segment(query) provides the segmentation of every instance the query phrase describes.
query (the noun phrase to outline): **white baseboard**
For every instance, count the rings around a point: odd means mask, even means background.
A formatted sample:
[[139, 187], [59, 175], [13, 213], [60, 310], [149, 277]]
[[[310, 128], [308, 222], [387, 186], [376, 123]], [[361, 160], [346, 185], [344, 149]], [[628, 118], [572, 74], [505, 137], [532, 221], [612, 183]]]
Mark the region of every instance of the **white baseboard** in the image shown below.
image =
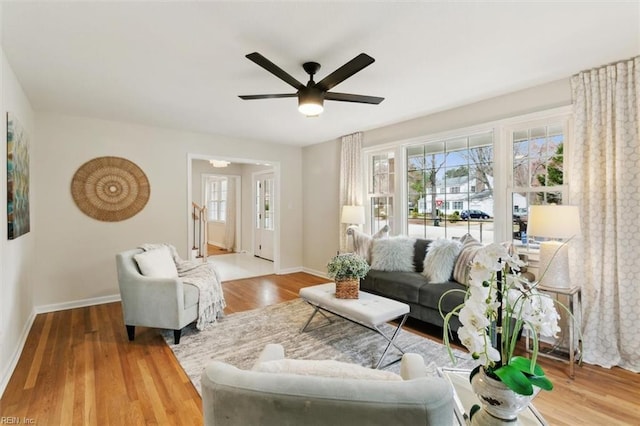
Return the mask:
[[294, 267], [292, 268], [281, 269], [275, 273], [278, 275], [282, 275], [296, 273], [304, 271], [302, 267]]
[[0, 383], [0, 397], [2, 397], [21, 355], [29, 333], [36, 317], [36, 312], [34, 308], [29, 317], [25, 323], [22, 331], [15, 349], [6, 368], [2, 371], [2, 375]]
[[326, 272], [314, 270], [314, 269], [307, 268], [303, 268], [303, 272], [313, 275], [323, 278], [329, 279]]
[[54, 304], [36, 306], [34, 311], [38, 314], [83, 307], [96, 305], [108, 303], [116, 302], [121, 300], [120, 294], [114, 294], [112, 295], [104, 296], [93, 298], [77, 300], [73, 301]]

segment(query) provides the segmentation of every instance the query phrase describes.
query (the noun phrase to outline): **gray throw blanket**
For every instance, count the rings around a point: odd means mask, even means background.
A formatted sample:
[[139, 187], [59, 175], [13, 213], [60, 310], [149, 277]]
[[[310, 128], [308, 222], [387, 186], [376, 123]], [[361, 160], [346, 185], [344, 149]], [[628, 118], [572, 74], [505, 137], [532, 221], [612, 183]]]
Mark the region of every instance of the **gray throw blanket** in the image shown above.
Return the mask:
[[165, 246], [169, 248], [176, 266], [179, 278], [185, 283], [193, 285], [199, 289], [198, 318], [196, 324], [197, 330], [203, 330], [207, 326], [223, 316], [223, 311], [226, 305], [220, 279], [217, 271], [211, 263], [198, 261], [190, 261], [181, 259], [174, 246], [167, 244], [144, 244], [139, 247], [146, 251]]

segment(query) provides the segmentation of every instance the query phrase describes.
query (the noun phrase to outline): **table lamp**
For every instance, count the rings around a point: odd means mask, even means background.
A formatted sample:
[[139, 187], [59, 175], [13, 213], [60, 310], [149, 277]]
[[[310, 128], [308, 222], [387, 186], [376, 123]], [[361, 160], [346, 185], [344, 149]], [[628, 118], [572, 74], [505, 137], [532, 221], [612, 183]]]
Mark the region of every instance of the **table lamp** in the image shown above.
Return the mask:
[[[355, 235], [351, 232], [350, 234], [348, 226], [353, 225], [357, 225], [359, 229], [361, 225], [365, 223], [365, 213], [364, 206], [349, 205], [345, 205], [342, 207], [341, 218], [341, 223], [347, 225], [347, 234], [345, 242], [346, 246], [345, 247], [346, 250], [352, 250], [349, 244], [349, 235], [351, 235], [354, 240], [353, 249], [355, 249]], [[337, 252], [340, 253], [340, 250]]]
[[361, 225], [365, 223], [365, 215], [364, 206], [348, 205], [344, 205], [342, 208], [341, 219], [341, 223], [349, 225]]
[[568, 259], [568, 248], [567, 243], [572, 237], [580, 235], [580, 222], [578, 206], [560, 205], [536, 205], [530, 207], [527, 230], [529, 236], [548, 238], [549, 240], [540, 242], [539, 285], [548, 287], [565, 288], [571, 287]]

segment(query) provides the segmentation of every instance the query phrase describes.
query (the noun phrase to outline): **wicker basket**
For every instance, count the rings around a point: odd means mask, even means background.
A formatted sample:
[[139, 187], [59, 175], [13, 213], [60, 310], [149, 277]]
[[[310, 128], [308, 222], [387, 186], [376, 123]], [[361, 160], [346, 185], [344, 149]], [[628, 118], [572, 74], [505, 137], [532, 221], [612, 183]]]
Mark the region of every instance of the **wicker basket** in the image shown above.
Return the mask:
[[336, 298], [345, 299], [358, 299], [359, 287], [359, 279], [352, 279], [348, 280], [335, 280], [336, 288]]

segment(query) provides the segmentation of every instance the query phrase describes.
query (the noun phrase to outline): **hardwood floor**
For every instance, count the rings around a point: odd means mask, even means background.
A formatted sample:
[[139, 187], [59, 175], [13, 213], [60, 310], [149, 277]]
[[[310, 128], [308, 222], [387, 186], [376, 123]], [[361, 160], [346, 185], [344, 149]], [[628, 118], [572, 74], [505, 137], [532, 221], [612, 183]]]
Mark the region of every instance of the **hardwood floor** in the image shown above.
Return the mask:
[[221, 247], [214, 245], [210, 244], [207, 244], [207, 256], [223, 255], [232, 253]]
[[[119, 302], [38, 315], [29, 334], [22, 355], [0, 402], [0, 418], [19, 418], [24, 425], [29, 418], [37, 425], [134, 425], [138, 424], [189, 425], [202, 424], [201, 399], [157, 330], [137, 326], [135, 342], [127, 341]], [[640, 425], [640, 375], [616, 368], [610, 370], [588, 365], [577, 367], [575, 380], [568, 379], [566, 363], [542, 358], [540, 362], [556, 387], [552, 392], [541, 392], [535, 400], [536, 406], [551, 425]], [[327, 281], [307, 274], [299, 273], [282, 276], [267, 276], [223, 283], [229, 314], [277, 303], [296, 298], [300, 288]], [[411, 320], [406, 328], [440, 342], [439, 330]]]

